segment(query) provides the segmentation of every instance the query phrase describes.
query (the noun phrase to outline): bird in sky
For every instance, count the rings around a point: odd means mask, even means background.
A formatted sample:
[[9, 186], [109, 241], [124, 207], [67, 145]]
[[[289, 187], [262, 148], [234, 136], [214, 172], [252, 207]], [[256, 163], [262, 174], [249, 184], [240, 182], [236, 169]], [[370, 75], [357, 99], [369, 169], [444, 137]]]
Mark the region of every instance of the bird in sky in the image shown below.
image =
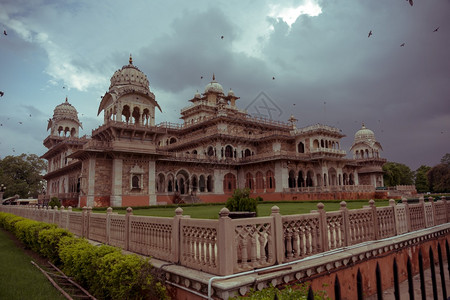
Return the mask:
[[223, 34], [221, 37], [222, 41], [224, 38]]
[[5, 29], [3, 33], [6, 37], [7, 35], [7, 33]]
[[203, 76], [199, 77], [202, 79], [203, 79]]
[[405, 0], [410, 2], [409, 3], [412, 7], [413, 5], [413, 0]]
[[24, 123], [20, 121], [17, 123], [22, 124]]
[[372, 30], [370, 30], [368, 36], [369, 38], [372, 34], [373, 36]]
[[275, 77], [272, 77], [272, 80], [275, 80]]
[[406, 46], [405, 45], [405, 43], [403, 43], [399, 46], [402, 47]]
[[437, 27], [437, 28], [433, 30], [433, 32], [437, 32], [438, 31], [440, 27]]
[[0, 91], [0, 97], [3, 97], [4, 93], [3, 91]]

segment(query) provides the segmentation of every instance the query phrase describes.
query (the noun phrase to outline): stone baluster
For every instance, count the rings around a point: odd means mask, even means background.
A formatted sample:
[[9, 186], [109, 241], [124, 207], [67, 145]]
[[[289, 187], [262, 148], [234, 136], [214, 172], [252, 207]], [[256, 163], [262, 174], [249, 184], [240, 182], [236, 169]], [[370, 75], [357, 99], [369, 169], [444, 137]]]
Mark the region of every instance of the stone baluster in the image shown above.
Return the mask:
[[[325, 252], [329, 250], [329, 242], [328, 229], [326, 213], [324, 209], [324, 204], [320, 202], [317, 205], [319, 216], [319, 229], [318, 231], [320, 235], [320, 238], [318, 239], [319, 245], [317, 245], [317, 250], [323, 249], [321, 250]], [[315, 248], [314, 241], [313, 242], [313, 248]]]
[[110, 207], [107, 208], [106, 223], [106, 244], [110, 245], [111, 226], [111, 217], [113, 209]]
[[231, 218], [229, 218], [229, 210], [226, 208], [222, 208], [219, 214], [218, 235], [218, 256], [217, 260], [219, 263], [219, 275], [226, 275], [233, 274], [233, 270], [237, 262], [233, 260], [233, 252], [236, 246], [233, 242], [230, 242], [234, 240], [234, 229]]
[[[172, 238], [171, 242], [172, 246], [170, 250], [172, 251], [172, 262], [177, 263], [180, 261], [180, 257], [181, 253], [180, 248], [180, 236], [181, 228], [180, 224], [181, 222], [181, 218], [183, 218], [183, 208], [179, 207], [175, 209], [175, 215], [173, 219], [172, 230]], [[183, 251], [185, 250], [184, 248]]]
[[340, 202], [340, 210], [342, 214], [342, 219], [341, 238], [342, 242], [343, 240], [343, 245], [338, 245], [341, 246], [346, 246], [350, 245], [350, 236], [349, 219], [347, 205], [345, 201], [341, 201], [343, 202]]
[[406, 198], [402, 198], [402, 202], [405, 206], [406, 218], [407, 227], [407, 231], [410, 232], [411, 230], [411, 217], [410, 213], [409, 206], [408, 202]]
[[130, 207], [129, 206], [126, 210], [125, 220], [124, 245], [124, 250], [125, 250], [129, 251], [131, 231], [130, 220], [130, 218], [133, 214], [133, 209]]
[[[396, 204], [394, 199], [389, 199], [389, 207], [391, 207], [393, 211], [393, 219], [391, 224], [391, 222], [389, 223], [392, 227], [393, 225], [393, 235], [397, 235], [397, 223], [395, 215], [396, 215], [395, 208]], [[392, 230], [392, 228], [388, 228], [385, 230]]]
[[275, 252], [275, 256], [277, 264], [279, 264], [283, 262], [284, 254], [285, 256], [284, 250], [284, 246], [283, 246], [285, 242], [284, 237], [283, 227], [282, 220], [279, 207], [275, 205], [271, 209], [271, 217], [273, 217], [274, 221], [274, 232]]
[[82, 218], [81, 223], [82, 229], [81, 227], [82, 237], [88, 238], [87, 237], [87, 233], [86, 235], [87, 230], [86, 226], [87, 222], [86, 223], [87, 215], [87, 208], [85, 205], [82, 209], [82, 215], [81, 213]]
[[[380, 237], [380, 225], [378, 221], [378, 217], [377, 210], [375, 205], [375, 201], [372, 199], [370, 200], [369, 201], [369, 205], [372, 210], [372, 213], [373, 227], [368, 224], [365, 225], [369, 226], [369, 232], [371, 232], [370, 237], [372, 239], [378, 240]], [[384, 220], [383, 225], [386, 225], [386, 220]]]

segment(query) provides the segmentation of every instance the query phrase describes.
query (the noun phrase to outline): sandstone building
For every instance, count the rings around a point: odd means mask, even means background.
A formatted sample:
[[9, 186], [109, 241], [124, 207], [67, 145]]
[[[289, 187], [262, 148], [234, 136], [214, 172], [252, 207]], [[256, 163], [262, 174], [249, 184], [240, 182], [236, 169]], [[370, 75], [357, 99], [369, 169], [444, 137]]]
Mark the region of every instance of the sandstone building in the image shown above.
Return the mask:
[[255, 118], [238, 108], [239, 99], [231, 89], [227, 94], [214, 77], [201, 94], [197, 92], [190, 101], [190, 105], [181, 110], [182, 124], [165, 123], [155, 124], [155, 112], [161, 109], [154, 94], [150, 91], [148, 77], [134, 65], [130, 56], [129, 63], [113, 74], [108, 92], [103, 96], [98, 108], [98, 114], [104, 113], [103, 125], [92, 131], [91, 137], [79, 137], [80, 122], [76, 110], [67, 100], [55, 108], [53, 118], [49, 120], [50, 135], [43, 141], [48, 150], [42, 157], [48, 160], [48, 172], [44, 177], [47, 181], [47, 192], [41, 199], [46, 202], [52, 197], [58, 197], [65, 206], [142, 206], [181, 201], [188, 202], [224, 202], [235, 188], [247, 187], [265, 200], [340, 199], [374, 198], [375, 188], [383, 186], [382, 165], [386, 160], [380, 157], [381, 146], [376, 140], [373, 132], [364, 126], [357, 132], [351, 150], [353, 158], [346, 158], [347, 152], [341, 148], [341, 140], [344, 136], [338, 128], [319, 124], [296, 129], [294, 116], [286, 123], [260, 118]]

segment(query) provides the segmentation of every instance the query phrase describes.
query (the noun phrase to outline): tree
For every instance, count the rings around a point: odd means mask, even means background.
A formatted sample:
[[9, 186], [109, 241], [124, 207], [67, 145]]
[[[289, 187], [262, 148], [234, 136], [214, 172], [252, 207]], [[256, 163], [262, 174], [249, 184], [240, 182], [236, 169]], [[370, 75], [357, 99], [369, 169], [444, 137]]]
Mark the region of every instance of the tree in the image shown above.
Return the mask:
[[383, 165], [384, 176], [383, 175], [385, 186], [409, 185], [414, 185], [414, 174], [409, 167], [403, 164], [393, 162], [389, 162]]
[[0, 184], [4, 184], [6, 188], [4, 194], [4, 198], [10, 197], [17, 194], [22, 198], [32, 197], [37, 198], [38, 194], [41, 192], [44, 185], [42, 178], [42, 173], [46, 170], [47, 166], [45, 160], [41, 159], [35, 154], [26, 155], [25, 153], [18, 156], [7, 156], [0, 160]]
[[415, 184], [417, 192], [422, 193], [423, 193], [427, 192], [431, 190], [431, 187], [428, 180], [427, 174], [432, 168], [428, 166], [422, 165], [415, 172]]
[[450, 166], [450, 153], [446, 153], [441, 159], [441, 163]]

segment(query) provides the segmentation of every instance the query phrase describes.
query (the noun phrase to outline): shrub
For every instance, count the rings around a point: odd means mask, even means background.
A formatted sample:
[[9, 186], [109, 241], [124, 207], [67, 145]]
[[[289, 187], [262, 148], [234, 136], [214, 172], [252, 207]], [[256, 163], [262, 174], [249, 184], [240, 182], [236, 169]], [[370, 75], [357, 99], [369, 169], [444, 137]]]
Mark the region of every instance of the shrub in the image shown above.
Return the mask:
[[49, 207], [54, 208], [56, 205], [59, 209], [61, 206], [61, 204], [58, 198], [56, 197], [52, 197], [49, 203], [48, 204]]
[[45, 257], [51, 260], [53, 263], [58, 264], [60, 263], [59, 252], [59, 244], [60, 240], [64, 237], [73, 237], [72, 233], [65, 229], [59, 228], [52, 228], [46, 229], [40, 231], [38, 235], [38, 240], [40, 247], [40, 253]]
[[34, 251], [39, 253], [41, 250], [41, 246], [39, 242], [39, 232], [46, 229], [57, 228], [58, 225], [41, 222], [39, 222], [27, 219], [25, 219], [16, 223], [16, 229], [15, 233], [18, 238], [28, 247]]
[[7, 213], [3, 213], [2, 221], [1, 222], [1, 226], [5, 229], [15, 234], [15, 223], [19, 222], [20, 221], [25, 220], [25, 218], [11, 214]]
[[250, 191], [247, 187], [246, 189], [238, 189], [234, 190], [232, 197], [229, 198], [226, 203], [226, 207], [231, 211], [244, 211], [257, 212], [257, 200], [252, 198], [250, 198]]
[[[248, 300], [258, 300], [273, 299], [288, 300], [307, 299], [308, 295], [309, 287], [309, 283], [304, 283], [302, 284], [296, 284], [292, 287], [288, 286], [282, 289], [278, 289], [272, 285], [260, 291], [257, 291], [252, 289], [248, 295], [241, 297], [242, 296], [237, 296], [231, 299]], [[330, 299], [324, 291], [318, 291], [313, 293], [313, 299], [318, 300], [325, 300]]]

